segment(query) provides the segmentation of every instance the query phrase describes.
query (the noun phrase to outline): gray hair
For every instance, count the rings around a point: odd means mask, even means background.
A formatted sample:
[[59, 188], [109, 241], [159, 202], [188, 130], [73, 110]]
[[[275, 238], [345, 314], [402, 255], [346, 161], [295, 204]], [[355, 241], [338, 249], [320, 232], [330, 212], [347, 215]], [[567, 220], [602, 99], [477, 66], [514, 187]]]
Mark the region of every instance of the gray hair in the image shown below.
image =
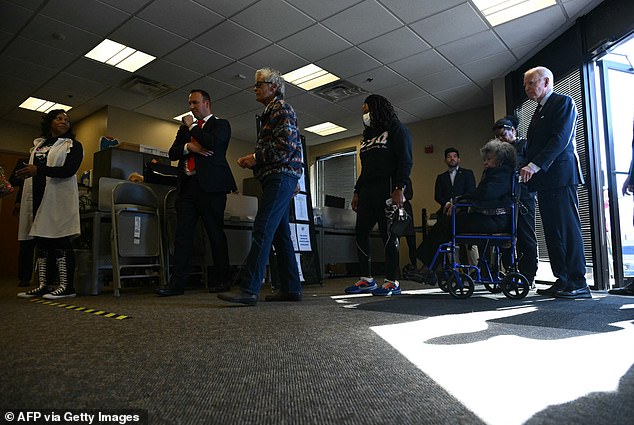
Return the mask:
[[284, 97], [285, 91], [285, 82], [281, 74], [278, 70], [268, 67], [266, 67], [257, 70], [255, 74], [257, 79], [258, 74], [262, 76], [265, 81], [278, 85], [277, 86], [276, 96]]
[[483, 160], [487, 157], [491, 155], [495, 157], [497, 166], [508, 165], [514, 168], [516, 167], [517, 159], [515, 147], [509, 143], [503, 142], [497, 139], [491, 139], [480, 149], [480, 153]]
[[553, 88], [554, 82], [554, 77], [552, 71], [551, 71], [547, 68], [542, 66], [538, 66], [530, 69], [525, 72], [524, 76], [535, 74], [542, 78], [546, 77], [549, 81], [549, 87]]

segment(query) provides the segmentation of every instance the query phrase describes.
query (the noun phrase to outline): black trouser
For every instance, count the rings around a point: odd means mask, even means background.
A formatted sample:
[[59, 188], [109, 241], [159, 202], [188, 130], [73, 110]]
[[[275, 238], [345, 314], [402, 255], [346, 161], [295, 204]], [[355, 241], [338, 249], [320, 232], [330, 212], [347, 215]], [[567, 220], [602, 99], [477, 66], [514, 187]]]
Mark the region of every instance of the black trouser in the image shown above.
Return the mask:
[[174, 258], [174, 269], [170, 284], [175, 289], [184, 289], [188, 274], [192, 256], [198, 219], [201, 218], [209, 238], [215, 272], [215, 284], [219, 286], [228, 284], [231, 276], [227, 240], [224, 230], [224, 212], [226, 204], [227, 195], [223, 192], [208, 193], [201, 189], [196, 176], [184, 178], [176, 202], [177, 226], [175, 235]]
[[28, 282], [32, 279], [33, 269], [33, 264], [35, 244], [36, 243], [35, 239], [30, 239], [28, 240], [20, 240], [19, 243], [18, 271], [18, 278], [20, 282]]
[[372, 256], [370, 250], [370, 234], [374, 226], [378, 223], [379, 230], [383, 241], [386, 261], [385, 272], [386, 279], [395, 280], [399, 270], [399, 238], [388, 234], [388, 225], [385, 213], [386, 201], [391, 195], [391, 185], [390, 180], [384, 181], [374, 181], [361, 188], [358, 193], [357, 219], [355, 228], [357, 249], [361, 276], [372, 277], [371, 262]]

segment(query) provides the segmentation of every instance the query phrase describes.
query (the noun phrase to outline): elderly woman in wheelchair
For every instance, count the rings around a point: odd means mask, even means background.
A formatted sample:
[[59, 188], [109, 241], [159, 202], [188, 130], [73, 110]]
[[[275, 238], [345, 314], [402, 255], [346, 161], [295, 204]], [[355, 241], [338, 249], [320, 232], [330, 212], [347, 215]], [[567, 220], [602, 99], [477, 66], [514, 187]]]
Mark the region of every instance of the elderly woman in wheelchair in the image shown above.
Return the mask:
[[[451, 205], [445, 211], [446, 216], [433, 227], [416, 251], [423, 264], [422, 268], [410, 275], [411, 279], [430, 284], [436, 284], [438, 279], [436, 271], [450, 279], [453, 270], [470, 268], [476, 272], [479, 280], [480, 272], [475, 266], [461, 265], [449, 260], [447, 254], [455, 254], [456, 243], [479, 245], [480, 253], [484, 254], [488, 243], [481, 241], [498, 239], [508, 244], [514, 243], [514, 198], [516, 159], [516, 152], [512, 145], [496, 140], [490, 140], [480, 149], [484, 170], [481, 180], [475, 191], [452, 201]], [[472, 283], [469, 295], [473, 292]], [[491, 284], [497, 283], [492, 279]], [[461, 281], [458, 286], [463, 286]]]

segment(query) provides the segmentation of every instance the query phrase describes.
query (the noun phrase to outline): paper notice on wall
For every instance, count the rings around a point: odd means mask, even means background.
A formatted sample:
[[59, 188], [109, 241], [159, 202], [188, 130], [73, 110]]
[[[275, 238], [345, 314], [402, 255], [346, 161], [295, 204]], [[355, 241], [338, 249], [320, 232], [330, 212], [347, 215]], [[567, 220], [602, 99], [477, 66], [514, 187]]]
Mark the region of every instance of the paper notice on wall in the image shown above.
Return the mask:
[[306, 192], [306, 186], [305, 177], [305, 173], [302, 173], [302, 174], [298, 182], [300, 192]]
[[295, 255], [298, 268], [300, 282], [304, 282], [305, 280], [303, 274], [301, 263], [301, 255], [300, 253], [296, 253]]
[[309, 221], [308, 215], [307, 196], [304, 194], [297, 194], [294, 198], [295, 220]]
[[310, 228], [308, 224], [296, 224], [297, 232], [297, 239], [299, 247], [298, 251], [311, 251]]
[[293, 223], [289, 223], [290, 232], [291, 238], [293, 245], [294, 251], [300, 251], [300, 246], [298, 241], [298, 237], [297, 224]]

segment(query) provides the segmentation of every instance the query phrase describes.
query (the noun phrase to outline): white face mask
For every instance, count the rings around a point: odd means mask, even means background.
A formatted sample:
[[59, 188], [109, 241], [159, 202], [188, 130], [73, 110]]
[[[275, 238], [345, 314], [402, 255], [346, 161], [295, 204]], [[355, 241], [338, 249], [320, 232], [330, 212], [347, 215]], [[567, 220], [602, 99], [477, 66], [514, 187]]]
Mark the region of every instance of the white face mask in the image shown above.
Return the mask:
[[370, 112], [363, 114], [363, 121], [366, 126], [370, 127], [371, 121], [370, 116]]

